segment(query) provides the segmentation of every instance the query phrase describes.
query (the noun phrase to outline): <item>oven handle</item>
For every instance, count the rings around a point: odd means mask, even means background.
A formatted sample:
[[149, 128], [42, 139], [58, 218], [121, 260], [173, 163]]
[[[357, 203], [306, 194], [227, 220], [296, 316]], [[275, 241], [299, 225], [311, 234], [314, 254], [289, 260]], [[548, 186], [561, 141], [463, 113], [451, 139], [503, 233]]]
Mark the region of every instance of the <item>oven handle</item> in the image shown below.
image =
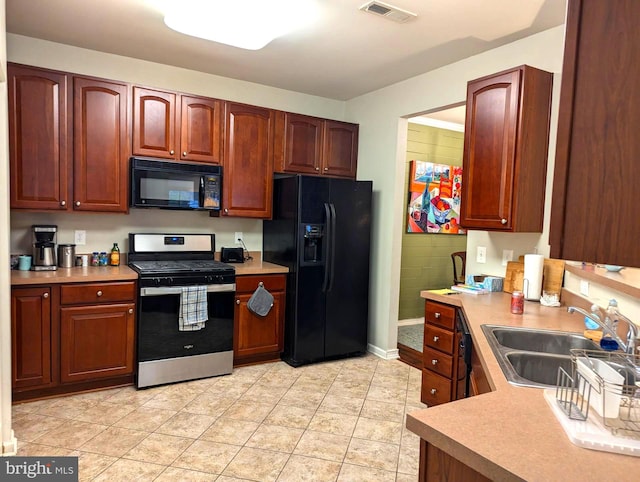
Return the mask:
[[[149, 296], [158, 296], [176, 294], [182, 294], [182, 286], [170, 286], [168, 287], [145, 287], [140, 289], [140, 297]], [[230, 284], [221, 284], [207, 285], [207, 292], [235, 292], [236, 288], [235, 282]]]

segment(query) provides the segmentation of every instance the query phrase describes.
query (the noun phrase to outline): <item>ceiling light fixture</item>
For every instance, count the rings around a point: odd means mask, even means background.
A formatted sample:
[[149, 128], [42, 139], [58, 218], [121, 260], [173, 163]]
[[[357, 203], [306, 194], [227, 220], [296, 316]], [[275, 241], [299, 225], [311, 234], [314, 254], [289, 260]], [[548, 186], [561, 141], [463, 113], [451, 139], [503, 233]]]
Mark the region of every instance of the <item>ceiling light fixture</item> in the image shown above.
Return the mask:
[[172, 29], [184, 34], [249, 50], [259, 50], [276, 38], [306, 26], [312, 21], [316, 11], [315, 0], [182, 0], [178, 1], [166, 1], [163, 6], [165, 24]]

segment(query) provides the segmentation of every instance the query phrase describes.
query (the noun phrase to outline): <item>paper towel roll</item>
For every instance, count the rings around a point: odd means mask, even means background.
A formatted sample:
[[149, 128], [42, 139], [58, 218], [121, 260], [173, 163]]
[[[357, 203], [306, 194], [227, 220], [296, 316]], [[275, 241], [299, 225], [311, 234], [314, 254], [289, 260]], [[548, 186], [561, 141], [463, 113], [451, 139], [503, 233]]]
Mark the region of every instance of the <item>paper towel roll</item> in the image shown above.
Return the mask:
[[526, 300], [539, 300], [541, 296], [543, 278], [544, 256], [540, 254], [525, 254], [524, 259], [523, 292]]

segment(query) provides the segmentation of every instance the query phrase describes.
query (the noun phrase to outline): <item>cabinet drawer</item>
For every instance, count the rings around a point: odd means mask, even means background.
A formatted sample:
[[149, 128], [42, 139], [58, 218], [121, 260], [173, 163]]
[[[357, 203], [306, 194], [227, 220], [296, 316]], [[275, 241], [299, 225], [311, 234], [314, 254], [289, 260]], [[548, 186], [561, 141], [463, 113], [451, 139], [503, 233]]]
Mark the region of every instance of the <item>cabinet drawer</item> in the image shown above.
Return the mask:
[[431, 406], [446, 403], [451, 401], [451, 390], [452, 384], [451, 380], [435, 373], [429, 370], [423, 369], [422, 374], [422, 382], [421, 401], [429, 406]]
[[424, 346], [431, 347], [451, 355], [453, 354], [454, 342], [454, 333], [428, 324], [425, 324], [424, 337]]
[[452, 378], [453, 374], [453, 357], [433, 349], [425, 347], [423, 357], [423, 364], [424, 368], [436, 372], [445, 377]]
[[429, 323], [437, 325], [448, 329], [453, 330], [455, 325], [455, 307], [431, 301], [425, 301], [425, 320]]
[[286, 275], [282, 274], [283, 275], [256, 275], [238, 276], [236, 279], [236, 293], [253, 293], [262, 281], [264, 285], [264, 288], [270, 291], [284, 291], [286, 284]]
[[65, 305], [72, 304], [95, 303], [125, 301], [131, 301], [135, 299], [135, 282], [116, 282], [112, 283], [90, 283], [78, 285], [61, 285], [61, 304]]

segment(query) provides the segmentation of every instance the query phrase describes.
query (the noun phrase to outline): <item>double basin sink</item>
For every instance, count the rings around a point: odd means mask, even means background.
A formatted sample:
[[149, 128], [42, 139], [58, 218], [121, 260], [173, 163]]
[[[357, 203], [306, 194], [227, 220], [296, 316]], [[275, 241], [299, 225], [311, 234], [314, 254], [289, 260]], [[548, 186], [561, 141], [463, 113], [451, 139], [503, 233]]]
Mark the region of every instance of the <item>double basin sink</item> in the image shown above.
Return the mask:
[[509, 383], [515, 385], [528, 387], [547, 388], [555, 386], [557, 382], [558, 368], [562, 367], [570, 374], [572, 370], [571, 349], [601, 350], [598, 344], [576, 333], [548, 330], [544, 330], [492, 325], [480, 325]]

